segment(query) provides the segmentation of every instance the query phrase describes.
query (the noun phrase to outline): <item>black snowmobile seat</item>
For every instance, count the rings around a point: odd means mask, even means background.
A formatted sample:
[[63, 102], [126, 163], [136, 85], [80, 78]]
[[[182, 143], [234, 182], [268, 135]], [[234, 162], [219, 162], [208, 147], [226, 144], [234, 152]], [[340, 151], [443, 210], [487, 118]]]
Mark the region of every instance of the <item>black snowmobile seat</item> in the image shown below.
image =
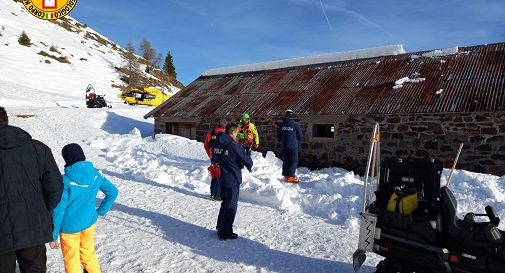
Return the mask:
[[[438, 221], [433, 221], [430, 219], [424, 217], [406, 216], [399, 213], [392, 213], [385, 210], [380, 210], [378, 213], [378, 227], [381, 228], [381, 232], [401, 237], [407, 239], [423, 243], [437, 243], [438, 227]], [[435, 222], [435, 225], [431, 224]]]
[[457, 202], [452, 192], [446, 187], [442, 187], [441, 190], [442, 228], [446, 232], [454, 239], [458, 241], [463, 245], [469, 247], [479, 247], [494, 248], [499, 247], [503, 244], [503, 239], [501, 236], [497, 237], [492, 234], [496, 232], [496, 226], [490, 222], [475, 222], [471, 214], [465, 217], [465, 220], [462, 220], [457, 217]]

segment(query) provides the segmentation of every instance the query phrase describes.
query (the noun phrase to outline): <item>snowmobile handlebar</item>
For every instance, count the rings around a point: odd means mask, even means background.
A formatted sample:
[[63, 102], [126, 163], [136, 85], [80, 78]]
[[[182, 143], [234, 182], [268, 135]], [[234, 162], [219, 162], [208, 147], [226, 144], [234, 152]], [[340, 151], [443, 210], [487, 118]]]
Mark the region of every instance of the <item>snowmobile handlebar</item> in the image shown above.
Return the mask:
[[464, 220], [467, 221], [474, 222], [474, 217], [488, 217], [490, 222], [496, 226], [498, 226], [500, 222], [500, 218], [496, 216], [496, 214], [494, 210], [491, 206], [487, 205], [485, 209], [486, 213], [479, 214], [470, 212], [465, 215]]
[[486, 215], [487, 216], [488, 216], [491, 223], [492, 223], [496, 226], [498, 226], [500, 222], [500, 218], [496, 216], [496, 214], [495, 209], [488, 205], [485, 207]]

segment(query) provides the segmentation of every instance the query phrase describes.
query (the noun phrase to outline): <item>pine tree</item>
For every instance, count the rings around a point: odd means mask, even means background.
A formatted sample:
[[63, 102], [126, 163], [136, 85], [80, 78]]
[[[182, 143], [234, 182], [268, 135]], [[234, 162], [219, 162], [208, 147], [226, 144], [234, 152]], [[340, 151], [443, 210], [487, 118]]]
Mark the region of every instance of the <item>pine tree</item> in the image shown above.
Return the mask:
[[126, 49], [127, 50], [126, 57], [127, 66], [128, 82], [128, 87], [134, 87], [139, 86], [139, 75], [140, 65], [136, 56], [135, 55], [135, 48], [131, 40], [129, 40]]
[[163, 69], [167, 74], [168, 75], [174, 79], [176, 79], [177, 74], [173, 63], [173, 58], [170, 52], [171, 51], [169, 51], [166, 56], [164, 62]]
[[31, 46], [31, 40], [28, 36], [25, 31], [22, 31], [22, 32], [18, 39], [19, 44], [29, 47]]

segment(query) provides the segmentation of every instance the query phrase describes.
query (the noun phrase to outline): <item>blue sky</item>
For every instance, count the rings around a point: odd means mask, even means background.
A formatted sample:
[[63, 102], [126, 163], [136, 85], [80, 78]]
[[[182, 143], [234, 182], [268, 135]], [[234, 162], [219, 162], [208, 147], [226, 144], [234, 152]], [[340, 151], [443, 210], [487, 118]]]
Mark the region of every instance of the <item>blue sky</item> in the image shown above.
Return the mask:
[[505, 41], [505, 0], [423, 0], [419, 1], [401, 0], [195, 0], [81, 0], [70, 15], [124, 47], [130, 39], [137, 46], [143, 37], [149, 39], [157, 51], [165, 55], [168, 50], [172, 53], [179, 80], [187, 85], [199, 76], [205, 69], [298, 57], [402, 43], [408, 52], [457, 46], [473, 45]]

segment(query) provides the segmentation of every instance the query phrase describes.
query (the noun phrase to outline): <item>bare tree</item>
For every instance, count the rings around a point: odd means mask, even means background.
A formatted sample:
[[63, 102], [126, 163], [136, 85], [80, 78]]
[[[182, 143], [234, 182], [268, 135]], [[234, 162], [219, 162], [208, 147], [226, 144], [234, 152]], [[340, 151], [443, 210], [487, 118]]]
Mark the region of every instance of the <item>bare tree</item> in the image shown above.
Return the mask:
[[140, 44], [139, 48], [141, 52], [143, 58], [147, 60], [148, 64], [146, 68], [146, 72], [149, 73], [150, 70], [154, 67], [158, 67], [158, 65], [161, 59], [161, 57], [156, 51], [153, 47], [150, 41], [145, 38], [144, 38]]
[[139, 75], [140, 65], [137, 58], [135, 54], [135, 47], [131, 41], [132, 40], [129, 40], [126, 49], [127, 50], [126, 57], [127, 65], [128, 83], [128, 87], [134, 87], [139, 85], [140, 78]]

